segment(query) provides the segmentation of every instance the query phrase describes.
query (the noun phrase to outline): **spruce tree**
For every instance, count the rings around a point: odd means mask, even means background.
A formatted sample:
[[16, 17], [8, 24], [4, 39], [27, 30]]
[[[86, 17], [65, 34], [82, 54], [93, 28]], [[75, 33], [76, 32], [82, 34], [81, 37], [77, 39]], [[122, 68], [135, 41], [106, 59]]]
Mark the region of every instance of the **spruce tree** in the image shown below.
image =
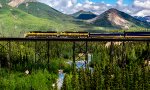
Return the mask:
[[67, 88], [67, 73], [64, 78], [63, 84], [61, 90], [69, 90], [69, 88]]

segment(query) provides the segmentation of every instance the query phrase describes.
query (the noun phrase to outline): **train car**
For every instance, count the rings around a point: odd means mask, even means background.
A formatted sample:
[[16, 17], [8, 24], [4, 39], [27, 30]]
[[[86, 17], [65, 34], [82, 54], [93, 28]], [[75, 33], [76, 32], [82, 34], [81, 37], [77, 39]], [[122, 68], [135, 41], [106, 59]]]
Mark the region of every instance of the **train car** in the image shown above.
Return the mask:
[[59, 34], [57, 32], [53, 31], [46, 32], [36, 31], [32, 31], [34, 32], [29, 32], [24, 34], [24, 37], [29, 38], [42, 38], [53, 37], [57, 37]]
[[126, 32], [122, 33], [90, 33], [89, 36], [91, 38], [150, 38], [150, 32]]
[[128, 38], [150, 38], [150, 32], [125, 32], [125, 37]]
[[87, 32], [70, 32], [66, 31], [68, 32], [62, 32], [60, 33], [60, 37], [71, 38], [88, 38], [89, 37], [89, 33]]
[[123, 38], [124, 36], [124, 34], [122, 33], [90, 33], [89, 36], [91, 38]]

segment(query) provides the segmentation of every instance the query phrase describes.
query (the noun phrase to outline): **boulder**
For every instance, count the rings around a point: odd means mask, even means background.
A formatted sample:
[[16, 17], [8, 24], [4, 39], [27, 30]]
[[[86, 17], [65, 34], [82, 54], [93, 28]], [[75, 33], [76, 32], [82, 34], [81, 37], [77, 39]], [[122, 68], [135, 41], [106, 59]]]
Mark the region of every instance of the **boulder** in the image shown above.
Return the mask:
[[144, 60], [144, 65], [146, 66], [150, 66], [150, 60]]
[[[105, 45], [106, 48], [109, 48], [111, 46], [111, 42], [107, 42]], [[121, 42], [113, 42], [114, 45], [121, 45], [123, 43]]]

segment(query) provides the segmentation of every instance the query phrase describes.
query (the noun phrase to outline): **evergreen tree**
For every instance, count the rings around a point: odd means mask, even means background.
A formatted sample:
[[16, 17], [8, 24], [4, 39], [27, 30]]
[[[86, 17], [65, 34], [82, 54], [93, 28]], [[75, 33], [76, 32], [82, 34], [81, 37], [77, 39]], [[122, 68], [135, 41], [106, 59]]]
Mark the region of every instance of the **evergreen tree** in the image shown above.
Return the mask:
[[67, 88], [67, 73], [64, 78], [63, 84], [61, 90], [69, 90], [69, 88]]
[[79, 86], [80, 90], [84, 90], [84, 80], [83, 75], [84, 71], [83, 68], [80, 68], [79, 70], [79, 74], [78, 78], [79, 82]]

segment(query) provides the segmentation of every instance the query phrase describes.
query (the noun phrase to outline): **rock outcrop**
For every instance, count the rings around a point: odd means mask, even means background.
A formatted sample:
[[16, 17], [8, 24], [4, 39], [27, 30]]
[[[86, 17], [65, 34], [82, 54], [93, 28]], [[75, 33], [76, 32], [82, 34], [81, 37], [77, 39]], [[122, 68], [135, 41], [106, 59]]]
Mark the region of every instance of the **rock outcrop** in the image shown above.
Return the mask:
[[30, 2], [36, 2], [38, 0], [10, 0], [12, 1], [7, 4], [12, 7], [16, 7], [23, 3]]
[[150, 60], [145, 60], [144, 63], [145, 66], [150, 66]]
[[0, 8], [2, 8], [3, 7], [1, 3], [0, 4]]

